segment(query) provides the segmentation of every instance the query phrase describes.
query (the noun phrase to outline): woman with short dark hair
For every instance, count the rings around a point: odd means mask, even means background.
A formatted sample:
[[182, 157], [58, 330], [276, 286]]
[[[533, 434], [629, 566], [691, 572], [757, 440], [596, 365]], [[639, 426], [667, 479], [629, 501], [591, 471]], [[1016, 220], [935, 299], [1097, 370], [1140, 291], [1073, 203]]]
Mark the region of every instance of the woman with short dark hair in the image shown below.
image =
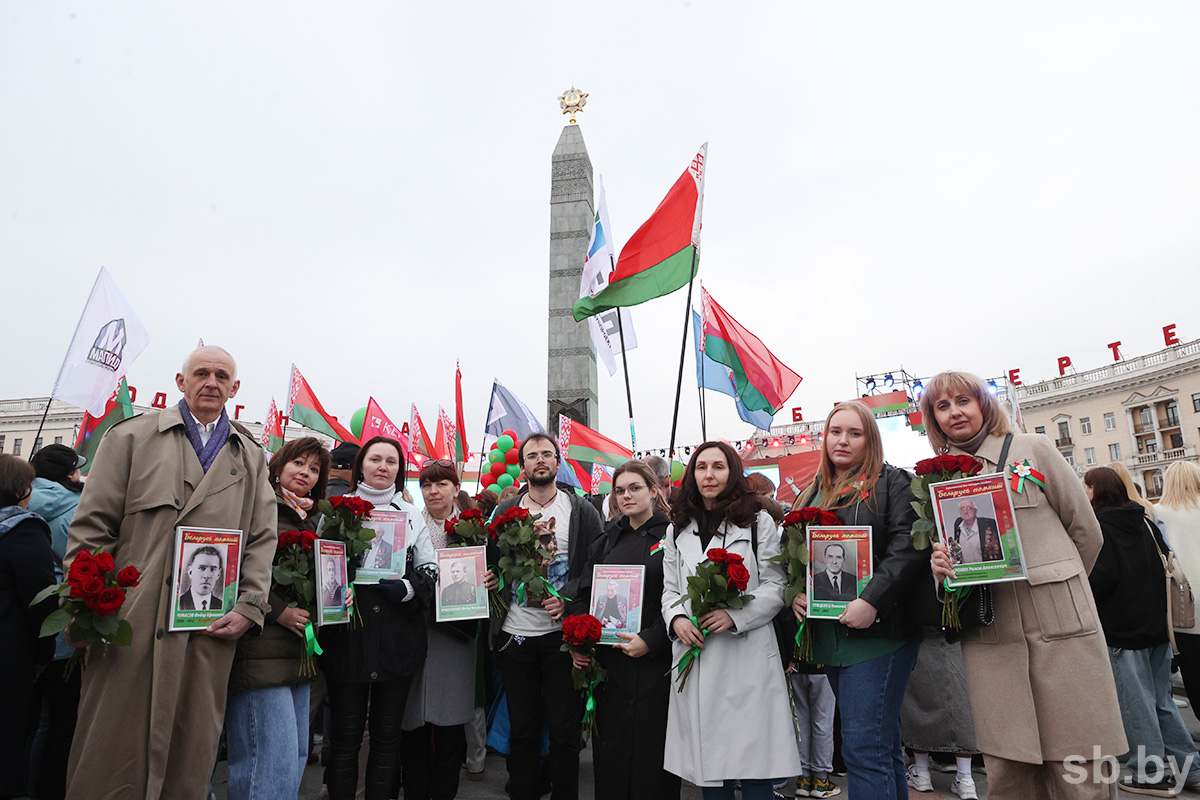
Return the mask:
[[1171, 694], [1171, 653], [1167, 625], [1167, 599], [1161, 553], [1167, 552], [1166, 542], [1141, 505], [1132, 499], [1120, 475], [1109, 467], [1095, 467], [1082, 478], [1105, 541], [1089, 577], [1108, 648], [1123, 722], [1132, 755], [1127, 763], [1133, 775], [1123, 779], [1122, 787], [1134, 793], [1178, 792], [1173, 771], [1166, 769], [1155, 782], [1147, 778], [1164, 767], [1164, 756], [1173, 758], [1178, 769], [1190, 763], [1185, 783], [1200, 784], [1200, 757]]
[[[404, 794], [406, 800], [452, 800], [457, 794], [462, 764], [466, 756], [465, 724], [474, 718], [477, 641], [479, 620], [436, 623], [434, 605], [425, 610], [428, 654], [414, 676], [405, 712], [402, 751]], [[421, 517], [435, 551], [447, 546], [446, 521], [455, 516], [460, 488], [459, 475], [452, 460], [431, 460], [424, 464], [418, 475], [418, 482], [424, 501]]]
[[[684, 686], [670, 693], [664, 768], [701, 788], [705, 800], [732, 800], [737, 779], [745, 800], [772, 800], [772, 779], [800, 773], [785, 679], [778, 660], [772, 620], [782, 607], [786, 578], [781, 565], [771, 560], [780, 554], [780, 531], [747, 484], [740, 456], [724, 442], [707, 442], [696, 448], [682, 478], [681, 491], [672, 508], [673, 523], [664, 536], [662, 614], [673, 642], [672, 660], [677, 663], [693, 645], [704, 647]], [[740, 609], [715, 609], [693, 622], [687, 583], [715, 547], [742, 557], [749, 576], [744, 593], [754, 596]]]
[[[243, 636], [238, 640], [230, 675], [225, 720], [229, 769], [228, 795], [231, 800], [249, 800], [256, 797], [292, 797], [299, 791], [308, 752], [309, 690], [314, 677], [301, 674], [302, 659], [307, 655], [305, 629], [310, 620], [309, 611], [284, 600], [279, 583], [272, 579], [269, 602], [271, 607], [259, 637]], [[332, 460], [321, 441], [311, 436], [288, 441], [268, 463], [268, 479], [276, 493], [277, 533], [288, 531], [315, 531], [319, 516], [313, 506], [324, 497]]]
[[25, 796], [25, 738], [36, 709], [31, 707], [34, 683], [39, 668], [50, 662], [54, 651], [54, 639], [39, 637], [40, 627], [45, 617], [58, 606], [58, 597], [51, 597], [31, 608], [31, 602], [38, 593], [56, 582], [50, 529], [42, 518], [27, 509], [36, 472], [29, 463], [10, 454], [0, 454], [0, 643], [0, 721], [0, 797]]

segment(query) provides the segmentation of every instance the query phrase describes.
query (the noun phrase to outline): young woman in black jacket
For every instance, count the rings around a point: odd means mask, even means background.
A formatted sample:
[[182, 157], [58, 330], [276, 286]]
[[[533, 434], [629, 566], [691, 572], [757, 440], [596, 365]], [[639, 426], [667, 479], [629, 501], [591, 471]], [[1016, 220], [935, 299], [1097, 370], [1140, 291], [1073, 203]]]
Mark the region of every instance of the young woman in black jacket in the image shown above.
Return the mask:
[[[603, 534], [592, 543], [582, 578], [582, 586], [571, 606], [571, 614], [590, 613], [593, 593], [607, 589], [592, 587], [592, 571], [596, 564], [645, 565], [640, 632], [617, 634], [622, 644], [597, 647], [597, 656], [609, 677], [596, 691], [597, 731], [594, 741], [595, 800], [678, 800], [681, 785], [679, 777], [663, 770], [667, 717], [671, 686], [671, 645], [661, 613], [660, 602], [663, 586], [663, 539], [670, 525], [665, 499], [651, 469], [641, 461], [627, 461], [614, 471], [612, 501], [623, 516], [609, 524]], [[587, 664], [586, 657], [574, 657], [577, 665]]]
[[[906, 800], [908, 793], [900, 735], [899, 712], [908, 678], [914, 665], [922, 636], [922, 621], [932, 616], [936, 607], [927, 554], [913, 548], [910, 531], [916, 517], [909, 473], [884, 463], [881, 438], [873, 414], [860, 401], [841, 402], [826, 418], [822, 454], [817, 476], [797, 502], [796, 507], [815, 506], [834, 513], [842, 525], [872, 527], [873, 574], [858, 598], [850, 601], [839, 620], [813, 620], [814, 662], [824, 664], [839, 705], [842, 722], [843, 757], [848, 767], [850, 796]], [[808, 598], [803, 592], [796, 597], [792, 608], [798, 618], [807, 615]], [[854, 563], [849, 553], [845, 562]]]
[[[1164, 757], [1171, 756], [1180, 769], [1190, 759], [1191, 766], [1184, 782], [1191, 786], [1200, 783], [1200, 757], [1172, 697], [1170, 672], [1172, 653], [1168, 638], [1166, 586], [1160, 552], [1168, 552], [1164, 541], [1142, 506], [1130, 498], [1121, 477], [1110, 467], [1096, 467], [1084, 474], [1084, 483], [1105, 541], [1089, 577], [1114, 674], [1122, 719], [1132, 755], [1127, 763], [1134, 775], [1123, 778], [1123, 789], [1136, 793], [1166, 796], [1179, 790], [1172, 770], [1166, 769], [1155, 782], [1141, 779], [1164, 768]], [[1138, 754], [1144, 754], [1154, 764], [1138, 763]]]

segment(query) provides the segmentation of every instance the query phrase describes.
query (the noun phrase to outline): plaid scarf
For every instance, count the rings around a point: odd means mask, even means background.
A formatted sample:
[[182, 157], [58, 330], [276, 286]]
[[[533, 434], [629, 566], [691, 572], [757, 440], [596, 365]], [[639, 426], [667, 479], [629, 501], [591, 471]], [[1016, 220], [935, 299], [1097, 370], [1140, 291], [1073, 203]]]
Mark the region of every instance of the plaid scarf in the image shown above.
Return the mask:
[[179, 401], [179, 407], [188, 439], [197, 455], [203, 470], [206, 473], [229, 437], [229, 424], [227, 413], [223, 410], [214, 430], [210, 435], [207, 445], [203, 444], [199, 427], [184, 398]]

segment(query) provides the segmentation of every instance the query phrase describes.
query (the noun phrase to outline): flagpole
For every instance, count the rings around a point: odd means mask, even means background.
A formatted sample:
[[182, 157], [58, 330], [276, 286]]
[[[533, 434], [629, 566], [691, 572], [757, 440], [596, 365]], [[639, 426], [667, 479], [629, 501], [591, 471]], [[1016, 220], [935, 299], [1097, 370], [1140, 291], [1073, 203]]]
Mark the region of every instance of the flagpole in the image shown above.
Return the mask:
[[[701, 378], [698, 388], [698, 393], [701, 425], [702, 429], [702, 441], [707, 441], [706, 424], [706, 411], [705, 398], [703, 393], [706, 382], [706, 358], [701, 346], [701, 342], [696, 342], [696, 349], [700, 359]], [[703, 338], [703, 324], [702, 324], [700, 335]]]
[[675, 442], [681, 394], [682, 380], [686, 350], [687, 332], [688, 327], [691, 323], [691, 302], [697, 263], [697, 249], [693, 244], [693, 251], [684, 320], [683, 334], [681, 342], [681, 354], [678, 372], [676, 393], [668, 454], [668, 459], [674, 458]]
[[[632, 449], [637, 452], [635, 427], [630, 382], [623, 331], [622, 310], [619, 306], [617, 312], [618, 329], [627, 398], [631, 436]], [[615, 259], [610, 250], [610, 264], [615, 271]]]

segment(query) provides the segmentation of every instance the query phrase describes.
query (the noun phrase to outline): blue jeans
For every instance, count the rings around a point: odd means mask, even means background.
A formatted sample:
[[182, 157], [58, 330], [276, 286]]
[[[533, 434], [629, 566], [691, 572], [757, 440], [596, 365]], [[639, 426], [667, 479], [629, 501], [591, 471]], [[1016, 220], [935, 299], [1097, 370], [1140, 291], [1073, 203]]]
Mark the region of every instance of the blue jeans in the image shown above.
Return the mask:
[[[1161, 758], [1173, 757], [1181, 770], [1188, 756], [1192, 757], [1186, 782], [1200, 781], [1200, 755], [1172, 697], [1170, 670], [1172, 653], [1168, 642], [1153, 647], [1138, 649], [1108, 648], [1117, 690], [1123, 724], [1131, 752], [1127, 764], [1137, 777], [1138, 771], [1138, 748], [1142, 745], [1146, 756]], [[1146, 769], [1153, 775], [1155, 767], [1147, 765]]]
[[892, 653], [848, 667], [826, 667], [827, 675], [837, 700], [841, 718], [842, 754], [847, 768], [849, 797], [879, 800], [906, 800], [909, 796], [904, 766], [900, 724], [900, 709], [909, 677], [915, 664], [920, 642], [908, 642]]
[[[740, 779], [742, 800], [773, 800], [773, 779]], [[702, 794], [703, 800], [734, 800], [734, 780], [725, 780], [721, 787], [702, 787]]]
[[307, 757], [309, 717], [309, 683], [299, 685], [254, 689], [230, 695], [227, 702], [225, 720], [228, 754], [228, 797], [232, 800], [273, 797], [277, 798], [294, 797], [298, 794]]

